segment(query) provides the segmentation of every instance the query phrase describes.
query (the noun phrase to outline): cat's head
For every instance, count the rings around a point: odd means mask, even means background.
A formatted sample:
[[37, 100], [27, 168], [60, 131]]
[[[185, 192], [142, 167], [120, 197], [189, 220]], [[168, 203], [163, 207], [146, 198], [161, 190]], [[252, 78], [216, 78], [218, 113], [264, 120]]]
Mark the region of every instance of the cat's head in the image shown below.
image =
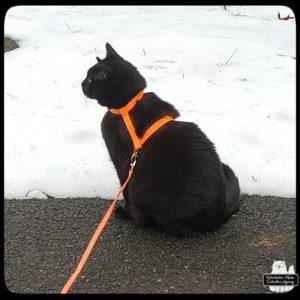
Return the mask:
[[275, 260], [273, 263], [272, 267], [272, 271], [274, 271], [285, 270], [286, 272], [286, 264], [285, 260]]
[[125, 60], [112, 48], [110, 44], [106, 43], [107, 56], [103, 59], [96, 57], [98, 63], [93, 66], [88, 70], [87, 75], [82, 84], [83, 93], [90, 99], [96, 99], [100, 105], [110, 108], [119, 108], [125, 105], [140, 91], [145, 89], [146, 85], [146, 81], [132, 64]]

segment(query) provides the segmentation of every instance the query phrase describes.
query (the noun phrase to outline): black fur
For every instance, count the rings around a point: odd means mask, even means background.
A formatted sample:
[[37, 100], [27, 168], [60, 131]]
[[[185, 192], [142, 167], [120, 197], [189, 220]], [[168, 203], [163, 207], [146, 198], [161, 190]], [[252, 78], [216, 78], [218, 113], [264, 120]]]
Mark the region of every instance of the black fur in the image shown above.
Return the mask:
[[[132, 178], [124, 192], [126, 207], [118, 207], [115, 213], [124, 218], [131, 219], [138, 224], [149, 225], [158, 225], [170, 234], [180, 236], [189, 236], [201, 232], [215, 230], [239, 208], [239, 202], [240, 192], [238, 180], [229, 166], [222, 164], [212, 143], [196, 124], [190, 122], [172, 121], [162, 127], [144, 144], [142, 152], [139, 157]], [[125, 105], [140, 91], [146, 87], [146, 82], [135, 67], [118, 55], [110, 45], [106, 43], [107, 57], [102, 60], [97, 58], [98, 63], [89, 70], [86, 78], [82, 84], [84, 94], [88, 97], [97, 100], [99, 104], [111, 108], [119, 108]], [[126, 180], [133, 148], [132, 141], [121, 116], [113, 114], [108, 111], [103, 118], [101, 125], [102, 134], [118, 175], [121, 184]], [[143, 99], [139, 101], [130, 113], [133, 122], [138, 136], [142, 136], [146, 129], [154, 122], [165, 115], [169, 115], [175, 118], [179, 116], [179, 112], [170, 104], [162, 100], [155, 93], [145, 93]]]

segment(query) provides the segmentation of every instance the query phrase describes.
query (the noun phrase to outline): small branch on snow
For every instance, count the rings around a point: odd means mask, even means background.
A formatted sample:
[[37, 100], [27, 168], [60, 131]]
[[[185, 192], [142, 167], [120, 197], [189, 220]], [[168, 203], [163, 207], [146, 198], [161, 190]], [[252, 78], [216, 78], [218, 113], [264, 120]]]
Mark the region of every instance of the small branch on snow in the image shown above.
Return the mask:
[[229, 58], [224, 64], [221, 63], [221, 65], [225, 65], [227, 64], [237, 51], [239, 47], [237, 47], [233, 53]]
[[256, 182], [259, 181], [255, 178], [253, 177], [255, 176], [251, 176], [254, 181]]
[[74, 32], [66, 22], [64, 22], [65, 25], [70, 32], [71, 33], [76, 33], [84, 30], [85, 29], [75, 30]]
[[280, 54], [276, 55], [282, 57], [290, 57], [288, 58], [296, 59], [296, 57], [288, 55]]
[[288, 14], [289, 15], [285, 17], [281, 17], [279, 11], [277, 15], [277, 16], [279, 20], [285, 20], [294, 19], [294, 17], [292, 17]]
[[17, 97], [15, 95], [8, 93], [5, 94], [11, 97], [16, 99]]
[[71, 30], [71, 29], [65, 21], [64, 23], [65, 25], [70, 32]]
[[85, 30], [83, 29], [79, 29], [81, 30], [72, 31], [69, 33], [75, 33]]

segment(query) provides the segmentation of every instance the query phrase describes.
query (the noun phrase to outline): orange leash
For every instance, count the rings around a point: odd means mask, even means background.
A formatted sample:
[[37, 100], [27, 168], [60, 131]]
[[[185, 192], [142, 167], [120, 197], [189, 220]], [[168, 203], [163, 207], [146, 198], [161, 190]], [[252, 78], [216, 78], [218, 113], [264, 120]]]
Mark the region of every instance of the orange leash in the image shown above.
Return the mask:
[[138, 156], [138, 151], [150, 136], [154, 134], [157, 130], [165, 124], [173, 120], [172, 116], [168, 116], [163, 117], [154, 123], [147, 129], [142, 138], [139, 138], [136, 133], [135, 128], [130, 117], [129, 112], [136, 104], [139, 101], [143, 98], [144, 92], [140, 91], [134, 98], [130, 100], [128, 104], [118, 109], [109, 109], [112, 113], [121, 115], [127, 128], [132, 140], [134, 148], [134, 152], [131, 158], [130, 169], [126, 180], [119, 190], [114, 200], [108, 209], [92, 237], [76, 268], [75, 272], [71, 276], [61, 291], [61, 294], [66, 294], [70, 289], [80, 273], [89, 257], [98, 238], [102, 232], [108, 220], [111, 215], [117, 201], [120, 195], [126, 187], [133, 173], [133, 170], [137, 160]]
[[90, 241], [77, 266], [75, 271], [71, 276], [61, 291], [61, 294], [67, 294], [69, 290], [72, 286], [75, 281], [83, 268], [92, 251], [95, 244], [97, 240], [104, 228], [109, 218], [120, 195], [123, 191], [127, 185], [133, 173], [133, 169], [136, 163], [138, 153], [136, 152], [132, 155], [131, 161], [130, 168], [127, 179], [117, 193], [115, 198], [114, 200], [108, 209], [100, 223], [97, 228]]

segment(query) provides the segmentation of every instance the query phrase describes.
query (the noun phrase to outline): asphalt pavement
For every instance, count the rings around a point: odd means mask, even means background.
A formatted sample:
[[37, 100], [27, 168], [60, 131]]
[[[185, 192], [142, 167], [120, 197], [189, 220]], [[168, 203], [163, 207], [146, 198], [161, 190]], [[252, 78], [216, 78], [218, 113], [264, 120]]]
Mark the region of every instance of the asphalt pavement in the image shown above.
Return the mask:
[[[218, 231], [207, 233], [191, 238], [181, 238], [171, 237], [157, 230], [138, 227], [129, 221], [118, 219], [113, 215], [97, 243], [86, 265], [69, 293], [84, 294], [131, 293], [195, 293], [199, 294], [214, 293], [272, 293], [269, 288], [263, 286], [263, 274], [271, 272], [273, 260], [285, 260], [287, 265], [296, 265], [296, 199], [242, 195], [241, 208], [238, 213], [229, 219]], [[45, 200], [31, 199], [4, 200], [4, 272], [6, 288], [14, 293], [29, 293], [46, 294], [59, 293], [68, 278], [74, 270], [89, 240], [110, 202], [98, 198], [94, 199], [49, 199]]]

